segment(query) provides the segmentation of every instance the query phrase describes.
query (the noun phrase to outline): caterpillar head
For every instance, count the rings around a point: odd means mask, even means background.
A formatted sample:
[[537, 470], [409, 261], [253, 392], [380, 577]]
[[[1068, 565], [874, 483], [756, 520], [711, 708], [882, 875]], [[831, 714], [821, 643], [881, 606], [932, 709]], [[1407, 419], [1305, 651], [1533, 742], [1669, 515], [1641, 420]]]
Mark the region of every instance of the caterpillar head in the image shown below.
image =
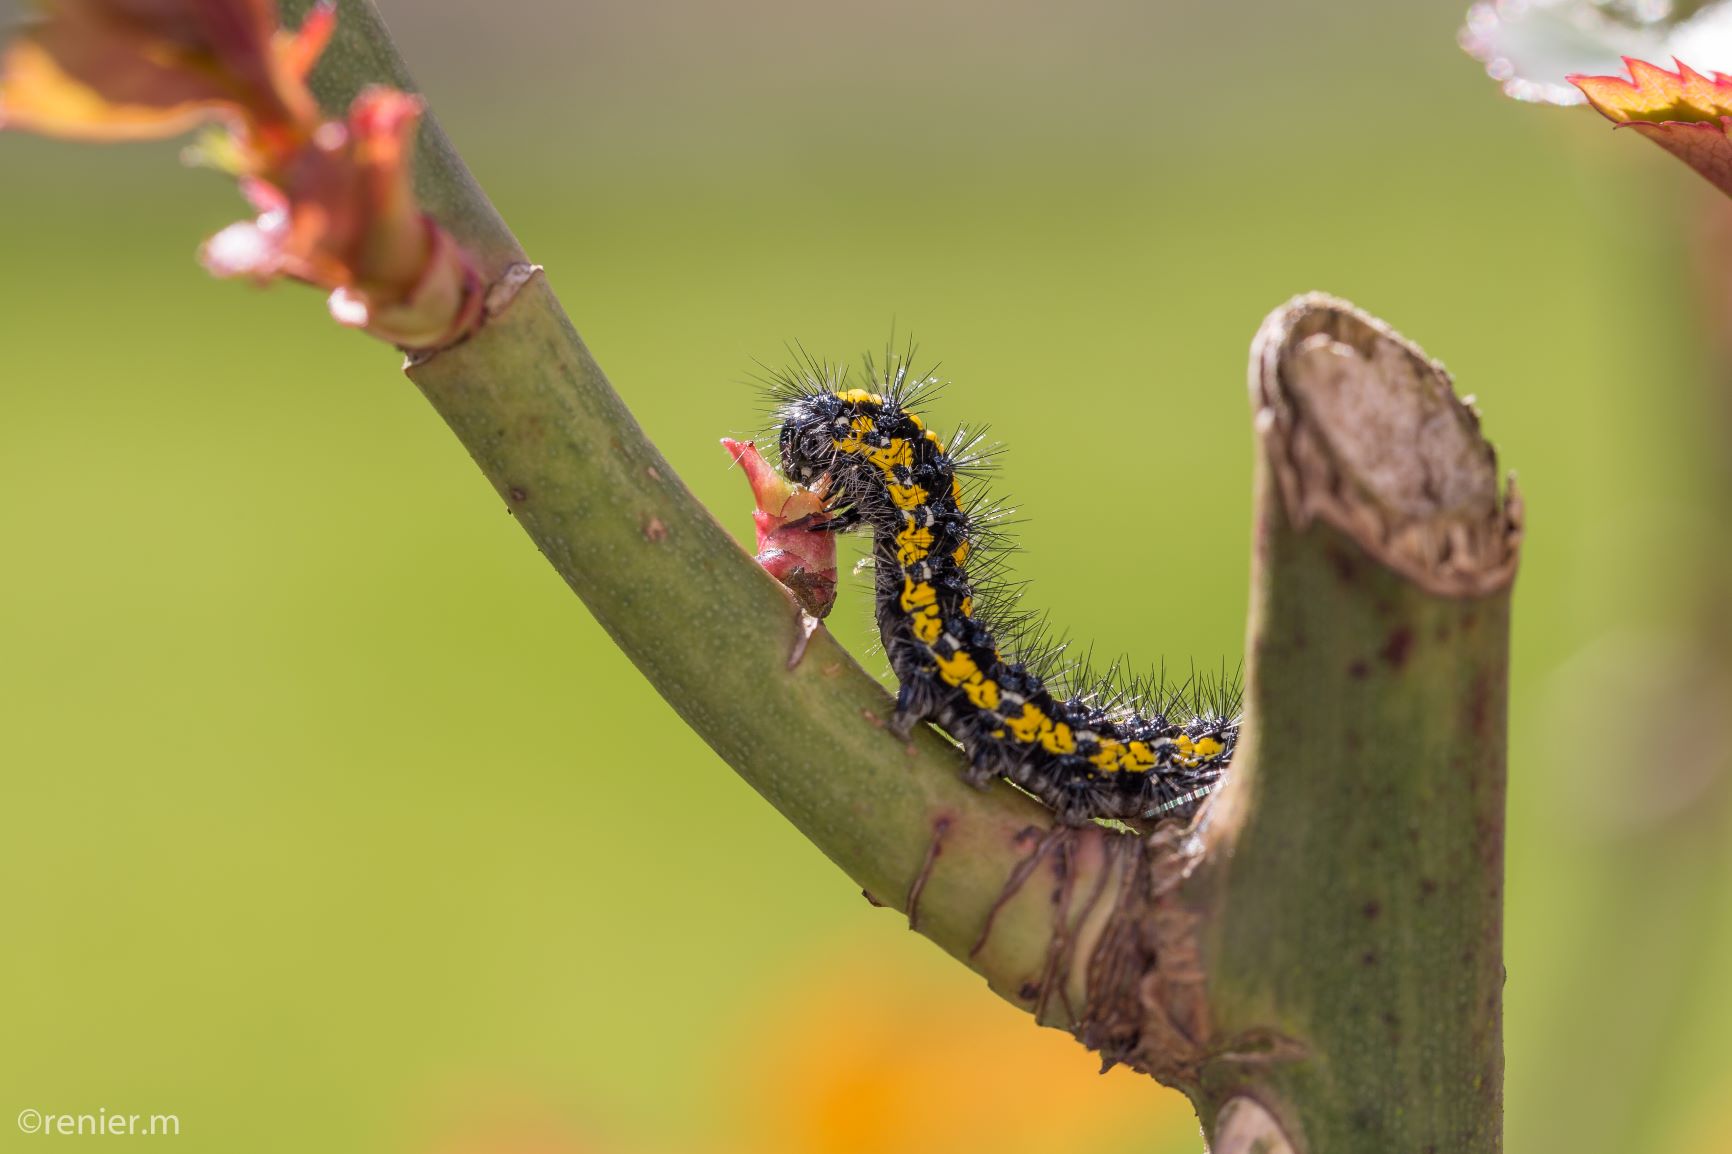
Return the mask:
[[848, 393], [820, 392], [799, 398], [784, 408], [779, 440], [782, 471], [791, 480], [811, 486], [827, 474], [845, 490], [864, 436], [869, 436], [875, 415], [883, 408], [882, 398], [853, 389]]

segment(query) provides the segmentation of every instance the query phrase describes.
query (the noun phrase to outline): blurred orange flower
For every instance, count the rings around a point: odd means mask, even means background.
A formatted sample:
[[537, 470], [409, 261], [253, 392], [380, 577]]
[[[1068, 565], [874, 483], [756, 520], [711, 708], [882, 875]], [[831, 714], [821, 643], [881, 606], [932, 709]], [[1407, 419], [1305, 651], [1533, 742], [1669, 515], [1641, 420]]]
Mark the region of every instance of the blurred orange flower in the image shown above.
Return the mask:
[[228, 137], [202, 153], [235, 173], [258, 218], [225, 229], [205, 245], [200, 257], [218, 276], [288, 277], [328, 289], [334, 318], [406, 348], [435, 348], [458, 340], [479, 324], [482, 296], [479, 274], [464, 251], [417, 205], [410, 184], [412, 145], [423, 108], [418, 98], [380, 86], [362, 91], [343, 120], [325, 120], [304, 80], [335, 28], [335, 9], [329, 2], [315, 7], [297, 33], [281, 30], [273, 0], [53, 0], [45, 16], [0, 53], [0, 126], [95, 141], [170, 136], [211, 121], [225, 129]]
[[930, 972], [895, 962], [898, 951], [869, 943], [838, 957], [833, 949], [807, 959], [799, 978], [779, 988], [753, 1019], [751, 1040], [735, 1051], [725, 1082], [740, 1131], [736, 1148], [762, 1154], [955, 1154], [977, 1150], [1005, 1154], [1049, 1154], [1054, 1150], [1125, 1151], [1195, 1150], [1200, 1142], [1193, 1112], [1184, 1097], [1122, 1067], [1101, 1075], [1098, 1058], [1060, 1031], [1036, 1027], [1028, 1016], [993, 996], [981, 983], [943, 960]]

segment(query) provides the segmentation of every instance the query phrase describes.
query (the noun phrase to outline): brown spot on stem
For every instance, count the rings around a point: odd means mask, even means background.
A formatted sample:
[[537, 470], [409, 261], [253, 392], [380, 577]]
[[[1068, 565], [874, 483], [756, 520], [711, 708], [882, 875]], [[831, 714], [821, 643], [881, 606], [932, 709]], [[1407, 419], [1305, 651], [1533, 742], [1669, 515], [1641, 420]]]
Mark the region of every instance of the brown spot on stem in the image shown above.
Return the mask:
[[659, 542], [665, 540], [668, 535], [668, 530], [664, 523], [657, 517], [651, 516], [645, 524], [643, 530], [643, 535], [646, 540], [652, 542]]
[[1381, 905], [1379, 901], [1373, 899], [1367, 901], [1362, 908], [1363, 916], [1368, 920], [1377, 920], [1381, 914]]
[[1369, 675], [1370, 670], [1368, 663], [1363, 660], [1355, 660], [1348, 666], [1348, 674], [1352, 680], [1365, 680]]
[[662, 479], [658, 470], [652, 465], [646, 467], [645, 473], [650, 479], [658, 481]]
[[885, 904], [868, 890], [862, 888], [861, 893], [863, 898], [872, 906], [876, 908], [883, 908]]
[[1414, 639], [1411, 628], [1403, 626], [1391, 631], [1381, 652], [1382, 659], [1394, 669], [1402, 669], [1410, 655]]
[[1470, 732], [1478, 739], [1485, 740], [1489, 738], [1488, 730], [1492, 709], [1493, 696], [1488, 677], [1483, 676], [1475, 679], [1471, 692], [1470, 707]]
[[512, 485], [507, 490], [508, 499], [514, 504], [522, 504], [528, 500], [528, 493], [526, 489], [520, 486]]
[[1021, 1000], [1033, 1003], [1040, 996], [1040, 986], [1032, 980], [1027, 980], [1019, 987], [1018, 995]]
[[1343, 549], [1337, 547], [1328, 549], [1328, 559], [1338, 579], [1345, 584], [1352, 584], [1356, 578], [1356, 566], [1352, 557]]

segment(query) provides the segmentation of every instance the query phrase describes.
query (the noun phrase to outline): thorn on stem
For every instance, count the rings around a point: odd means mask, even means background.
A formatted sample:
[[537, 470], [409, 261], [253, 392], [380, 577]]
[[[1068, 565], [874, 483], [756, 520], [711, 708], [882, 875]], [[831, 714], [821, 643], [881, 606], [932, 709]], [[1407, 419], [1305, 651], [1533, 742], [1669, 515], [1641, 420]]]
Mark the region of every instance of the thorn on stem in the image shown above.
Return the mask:
[[821, 624], [819, 619], [800, 608], [796, 625], [796, 636], [787, 661], [786, 668], [791, 671], [798, 667], [805, 654], [811, 639]]

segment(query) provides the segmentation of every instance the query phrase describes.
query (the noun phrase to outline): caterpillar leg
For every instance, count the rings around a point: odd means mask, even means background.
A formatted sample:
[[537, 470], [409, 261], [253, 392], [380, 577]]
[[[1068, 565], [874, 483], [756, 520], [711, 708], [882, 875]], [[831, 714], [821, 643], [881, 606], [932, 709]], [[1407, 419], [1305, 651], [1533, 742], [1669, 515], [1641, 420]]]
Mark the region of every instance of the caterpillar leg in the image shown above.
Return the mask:
[[918, 725], [933, 717], [936, 713], [941, 699], [939, 685], [930, 674], [922, 672], [902, 678], [897, 696], [896, 707], [888, 728], [899, 738], [906, 739]]
[[984, 789], [996, 778], [1008, 775], [1008, 765], [1002, 749], [996, 743], [972, 741], [967, 744], [968, 764], [963, 772], [964, 780], [979, 789]]
[[834, 514], [827, 512], [812, 514], [791, 524], [796, 527], [816, 532], [829, 532], [840, 533], [849, 531], [858, 527], [864, 522], [864, 514], [857, 508], [850, 507]]
[[1045, 795], [1050, 800], [1061, 825], [1077, 827], [1091, 825], [1095, 816], [1109, 812], [1111, 790], [1095, 775], [1080, 768], [1074, 768], [1057, 776]]

